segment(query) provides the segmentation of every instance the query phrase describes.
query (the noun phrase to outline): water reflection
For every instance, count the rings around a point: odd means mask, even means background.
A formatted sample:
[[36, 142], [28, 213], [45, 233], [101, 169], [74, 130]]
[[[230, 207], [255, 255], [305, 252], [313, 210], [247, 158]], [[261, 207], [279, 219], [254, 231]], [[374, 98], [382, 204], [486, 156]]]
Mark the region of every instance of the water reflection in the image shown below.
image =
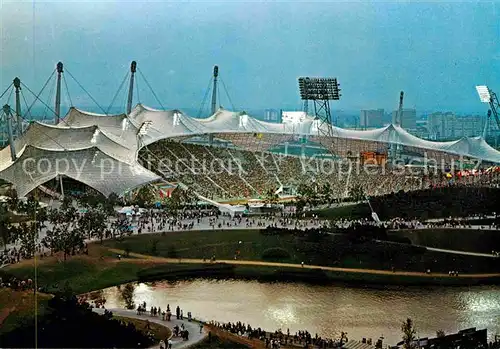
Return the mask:
[[[332, 286], [314, 286], [302, 284], [266, 283], [243, 281], [217, 281], [196, 280], [173, 283], [159, 282], [154, 285], [137, 284], [130, 300], [136, 304], [146, 301], [147, 305], [165, 307], [168, 302], [172, 306], [180, 305], [184, 309], [184, 313], [191, 311], [194, 317], [223, 322], [240, 321], [272, 330], [289, 328], [291, 332], [303, 329], [328, 337], [338, 336], [342, 330], [347, 331], [351, 339], [371, 338], [375, 340], [381, 336], [386, 337], [386, 343], [394, 344], [400, 340], [400, 326], [402, 321], [408, 317], [413, 318], [420, 336], [434, 336], [436, 331], [441, 329], [448, 333], [470, 327], [487, 328], [490, 338], [500, 333], [500, 287], [441, 288], [367, 289]], [[104, 290], [107, 308], [125, 307], [125, 300], [116, 287]]]

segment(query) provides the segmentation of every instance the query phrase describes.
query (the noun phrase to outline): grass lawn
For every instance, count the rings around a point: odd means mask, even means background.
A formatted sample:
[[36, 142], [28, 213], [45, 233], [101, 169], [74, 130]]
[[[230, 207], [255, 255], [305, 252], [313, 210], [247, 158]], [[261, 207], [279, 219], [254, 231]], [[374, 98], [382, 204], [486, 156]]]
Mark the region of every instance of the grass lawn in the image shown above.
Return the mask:
[[[107, 248], [97, 243], [89, 245], [89, 255], [68, 256], [65, 262], [61, 255], [50, 257], [46, 257], [38, 260], [37, 276], [39, 285], [45, 288], [47, 292], [52, 293], [63, 290], [68, 287], [77, 294], [121, 284], [136, 280], [136, 275], [139, 270], [146, 268], [152, 263], [134, 258], [123, 258], [120, 262], [115, 253], [111, 253]], [[3, 269], [4, 272], [25, 279], [29, 278], [34, 279], [34, 260], [27, 260], [20, 263], [9, 266]]]
[[[38, 284], [45, 288], [47, 292], [52, 293], [69, 288], [77, 294], [121, 284], [136, 280], [137, 271], [147, 267], [146, 263], [141, 264], [133, 263], [134, 259], [127, 260], [123, 260], [119, 263], [113, 260], [94, 260], [80, 256], [69, 258], [66, 262], [59, 262], [53, 259], [49, 260], [45, 263], [38, 264]], [[34, 278], [34, 269], [32, 263], [24, 263], [6, 268], [6, 272], [20, 278]]]
[[[34, 321], [35, 305], [35, 299], [33, 291], [16, 291], [6, 288], [0, 288], [0, 335], [8, 332], [14, 328], [28, 322]], [[48, 307], [47, 305], [48, 301], [51, 297], [51, 295], [39, 293], [37, 296], [37, 310], [39, 315], [42, 316], [46, 311]]]
[[123, 321], [124, 322], [133, 324], [137, 330], [139, 330], [145, 334], [151, 332], [154, 336], [156, 342], [163, 340], [166, 342], [168, 338], [170, 338], [171, 334], [171, 330], [167, 327], [153, 322], [149, 322], [149, 330], [148, 325], [146, 320], [125, 317], [119, 316], [113, 316], [114, 319]]
[[321, 219], [352, 219], [371, 218], [371, 211], [368, 204], [364, 203], [359, 203], [357, 204], [350, 205], [314, 210], [313, 210], [305, 214], [308, 216], [311, 216], [311, 214], [315, 214]]
[[294, 237], [290, 235], [282, 236], [267, 236], [262, 234], [256, 229], [246, 229], [238, 230], [215, 230], [180, 232], [168, 232], [164, 235], [156, 234], [135, 235], [126, 239], [122, 242], [111, 240], [105, 240], [104, 246], [124, 250], [128, 248], [131, 252], [173, 258], [179, 257], [186, 258], [208, 259], [214, 255], [219, 259], [233, 259], [236, 251], [240, 251], [240, 259], [249, 260], [261, 260], [263, 251], [272, 247], [280, 247], [286, 249], [291, 254], [290, 258], [279, 260], [282, 262], [299, 263], [306, 257], [299, 254], [291, 248], [294, 244]]
[[[436, 273], [440, 271], [446, 274], [449, 267], [454, 266], [464, 274], [497, 272], [500, 260], [482, 257], [454, 255], [439, 252], [427, 251], [415, 254], [399, 246], [368, 243], [360, 245], [351, 245], [338, 236], [329, 237], [320, 243], [310, 243], [290, 235], [280, 236], [269, 236], [261, 234], [258, 230], [215, 230], [211, 231], [169, 232], [165, 235], [157, 234], [146, 234], [129, 237], [122, 241], [106, 240], [103, 244], [95, 243], [89, 245], [89, 255], [70, 256], [65, 262], [61, 257], [47, 257], [38, 260], [38, 284], [48, 293], [68, 290], [80, 294], [139, 280], [177, 279], [199, 277], [230, 277], [281, 281], [301, 279], [313, 282], [317, 279], [348, 281], [384, 282], [395, 283], [399, 282], [395, 276], [382, 277], [359, 273], [337, 272], [319, 276], [307, 269], [288, 267], [271, 267], [244, 265], [235, 266], [197, 262], [191, 264], [151, 257], [152, 256], [188, 259], [204, 259], [215, 255], [217, 260], [233, 260], [235, 251], [240, 250], [240, 260], [260, 261], [264, 250], [273, 247], [281, 247], [289, 252], [290, 257], [275, 262], [300, 264], [302, 260], [307, 264], [340, 267], [390, 270], [390, 264], [394, 263], [396, 270], [424, 272], [427, 268]], [[23, 279], [34, 278], [34, 263], [32, 259], [1, 269], [0, 275], [4, 272]], [[124, 250], [145, 255], [118, 260], [117, 253], [110, 249]], [[413, 276], [406, 278], [413, 283], [419, 278]], [[4, 308], [0, 301], [0, 310]], [[400, 283], [407, 283], [401, 278]], [[292, 271], [294, 276], [288, 276]]]

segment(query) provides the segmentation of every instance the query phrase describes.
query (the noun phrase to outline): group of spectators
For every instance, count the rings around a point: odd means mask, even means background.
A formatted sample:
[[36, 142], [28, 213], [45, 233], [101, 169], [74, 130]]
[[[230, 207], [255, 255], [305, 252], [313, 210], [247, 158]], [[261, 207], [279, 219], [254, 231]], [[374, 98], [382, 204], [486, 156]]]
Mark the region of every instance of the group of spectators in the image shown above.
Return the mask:
[[249, 324], [245, 324], [241, 322], [227, 323], [221, 323], [213, 321], [208, 324], [221, 330], [229, 332], [235, 335], [241, 336], [250, 339], [260, 340], [264, 343], [266, 348], [275, 349], [286, 346], [308, 347], [311, 345], [318, 348], [339, 348], [348, 341], [346, 334], [342, 332], [339, 339], [323, 338], [317, 334], [313, 336], [307, 331], [298, 331], [291, 335], [289, 328], [285, 333], [281, 329], [274, 332], [267, 332], [259, 327], [257, 328], [253, 328]]
[[25, 280], [19, 279], [13, 276], [2, 276], [4, 277], [0, 277], [0, 288], [10, 288], [14, 290], [20, 291], [24, 291], [29, 290], [34, 288], [34, 284], [32, 279], [27, 279]]
[[275, 191], [282, 186], [296, 188], [302, 183], [315, 183], [320, 187], [326, 183], [330, 184], [331, 196], [335, 199], [347, 198], [351, 187], [360, 187], [367, 196], [383, 195], [401, 191], [410, 191], [445, 186], [450, 184], [475, 185], [492, 185], [500, 183], [498, 172], [475, 171], [473, 175], [455, 175], [451, 177], [448, 172], [420, 167], [400, 167], [392, 170], [388, 165], [367, 167], [355, 161], [314, 158], [305, 158], [280, 154], [252, 152], [231, 147], [216, 147], [178, 142], [171, 140], [162, 140], [149, 146], [148, 151], [155, 155], [148, 157], [149, 163], [143, 164], [155, 172], [161, 170], [161, 175], [174, 182], [182, 182], [200, 194], [212, 199], [231, 199], [261, 197]]

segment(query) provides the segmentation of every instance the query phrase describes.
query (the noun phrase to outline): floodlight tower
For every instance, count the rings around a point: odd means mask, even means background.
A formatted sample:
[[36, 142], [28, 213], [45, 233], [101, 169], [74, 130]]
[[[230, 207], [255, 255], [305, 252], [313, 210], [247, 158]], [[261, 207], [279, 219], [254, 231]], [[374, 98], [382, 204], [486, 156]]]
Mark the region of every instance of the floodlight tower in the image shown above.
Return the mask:
[[130, 80], [128, 97], [127, 106], [127, 114], [128, 116], [131, 112], [133, 99], [134, 76], [135, 76], [137, 64], [136, 61], [132, 61], [131, 64], [131, 75]]
[[[315, 118], [321, 121], [321, 125], [327, 125], [327, 130], [325, 136], [331, 137], [333, 136], [332, 121], [330, 106], [330, 100], [339, 100], [341, 96], [340, 93], [339, 85], [336, 78], [320, 78], [300, 77], [298, 80], [301, 97], [302, 100], [307, 101], [313, 101]], [[323, 129], [321, 126], [319, 129]]]
[[476, 89], [480, 99], [482, 103], [489, 103], [491, 113], [488, 113], [489, 117], [493, 114], [495, 118], [497, 125], [500, 131], [500, 121], [498, 113], [498, 109], [500, 109], [500, 103], [497, 96], [495, 92], [494, 92], [486, 86], [482, 85], [483, 86], [476, 86]]
[[5, 105], [4, 105], [2, 110], [3, 110], [4, 117], [7, 125], [8, 133], [8, 141], [9, 141], [11, 157], [12, 161], [15, 161], [17, 157], [16, 154], [14, 140], [13, 133], [12, 120], [12, 116], [11, 107], [7, 104]]
[[63, 70], [63, 64], [62, 62], [58, 62], [56, 66], [57, 74], [56, 98], [55, 101], [55, 122], [56, 126], [59, 123], [60, 119], [60, 114], [61, 94], [61, 81]]
[[15, 87], [16, 107], [16, 123], [17, 135], [18, 137], [22, 135], [23, 131], [22, 119], [21, 114], [21, 104], [20, 95], [21, 85], [21, 81], [17, 76], [13, 81], [13, 86]]
[[491, 110], [488, 110], [487, 114], [487, 118], [486, 118], [484, 127], [482, 137], [485, 141], [486, 140], [488, 128], [489, 128], [491, 116]]
[[308, 115], [309, 103], [308, 99], [307, 101], [306, 99], [304, 102], [303, 110], [306, 115]]

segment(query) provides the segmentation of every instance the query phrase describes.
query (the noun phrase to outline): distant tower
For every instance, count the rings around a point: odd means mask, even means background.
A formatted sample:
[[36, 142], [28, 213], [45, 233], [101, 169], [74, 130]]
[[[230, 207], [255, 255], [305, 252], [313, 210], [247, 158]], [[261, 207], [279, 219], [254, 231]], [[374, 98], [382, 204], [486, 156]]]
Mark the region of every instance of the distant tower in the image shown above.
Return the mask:
[[21, 83], [20, 79], [17, 77], [13, 80], [13, 84], [15, 88], [16, 104], [16, 121], [17, 135], [18, 137], [23, 134], [23, 129], [21, 113], [21, 104], [20, 97]]
[[131, 113], [133, 98], [134, 77], [135, 76], [137, 64], [136, 61], [132, 61], [131, 64], [131, 73], [129, 89], [127, 107], [127, 115]]
[[56, 126], [59, 123], [60, 119], [60, 114], [61, 94], [61, 81], [63, 70], [63, 64], [62, 62], [58, 62], [56, 67], [57, 73], [57, 85], [56, 90], [55, 111], [55, 122]]
[[213, 70], [213, 85], [212, 98], [211, 113], [213, 116], [217, 110], [217, 88], [218, 70], [218, 66], [216, 65]]
[[12, 115], [10, 106], [7, 104], [3, 106], [3, 111], [5, 119], [7, 123], [8, 135], [8, 137], [10, 148], [11, 157], [12, 161], [15, 161], [17, 157], [16, 156], [15, 146], [14, 141], [12, 123]]

